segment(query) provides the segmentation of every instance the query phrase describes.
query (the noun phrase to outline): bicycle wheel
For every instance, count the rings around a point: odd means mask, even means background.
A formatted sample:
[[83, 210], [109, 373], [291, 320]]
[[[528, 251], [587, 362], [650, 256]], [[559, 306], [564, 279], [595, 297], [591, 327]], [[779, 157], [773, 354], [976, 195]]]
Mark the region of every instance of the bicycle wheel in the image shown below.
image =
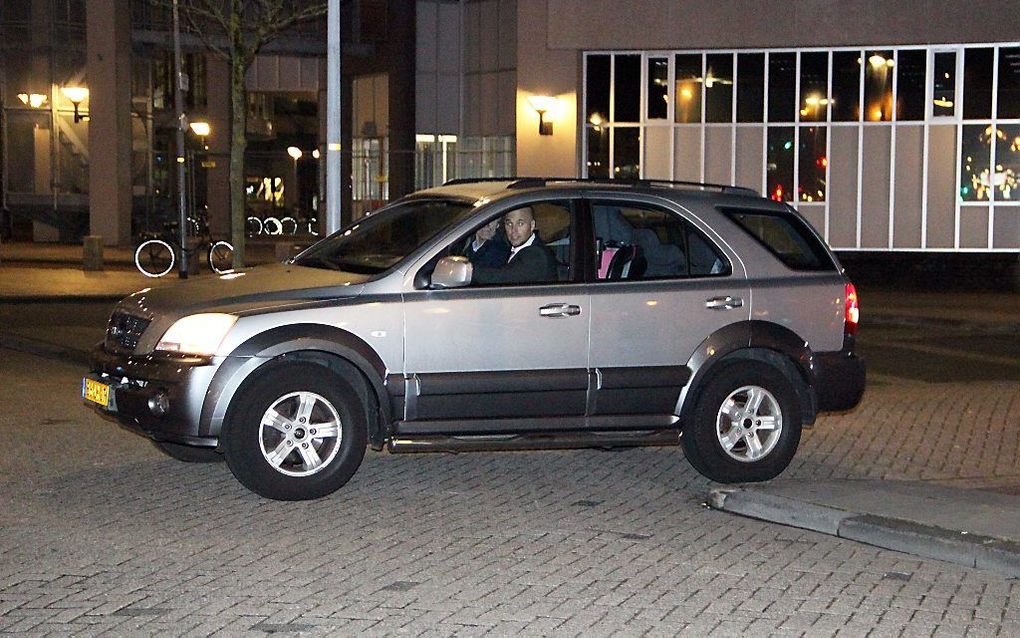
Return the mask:
[[233, 266], [233, 247], [228, 241], [220, 240], [211, 243], [207, 255], [209, 265], [212, 271], [218, 274], [223, 274], [232, 270]]
[[298, 226], [296, 219], [290, 216], [285, 216], [279, 219], [283, 235], [284, 234], [293, 235], [297, 234]]
[[171, 271], [175, 263], [175, 253], [171, 245], [160, 239], [150, 239], [140, 243], [135, 252], [135, 265], [141, 273], [148, 277], [162, 277]]
[[265, 218], [264, 223], [264, 229], [267, 234], [272, 236], [281, 235], [283, 231], [283, 226], [281, 222], [278, 218], [271, 216]]
[[246, 219], [246, 231], [248, 236], [257, 236], [263, 232], [263, 223], [258, 217], [252, 216], [248, 216]]

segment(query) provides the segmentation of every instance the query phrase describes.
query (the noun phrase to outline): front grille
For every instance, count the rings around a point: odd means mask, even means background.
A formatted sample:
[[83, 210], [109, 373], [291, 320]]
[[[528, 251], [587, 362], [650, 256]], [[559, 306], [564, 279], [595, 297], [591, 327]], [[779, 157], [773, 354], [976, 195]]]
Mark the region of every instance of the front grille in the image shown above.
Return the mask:
[[150, 323], [150, 319], [121, 312], [114, 312], [109, 322], [106, 337], [106, 346], [108, 350], [127, 352], [132, 352], [138, 344], [143, 333]]

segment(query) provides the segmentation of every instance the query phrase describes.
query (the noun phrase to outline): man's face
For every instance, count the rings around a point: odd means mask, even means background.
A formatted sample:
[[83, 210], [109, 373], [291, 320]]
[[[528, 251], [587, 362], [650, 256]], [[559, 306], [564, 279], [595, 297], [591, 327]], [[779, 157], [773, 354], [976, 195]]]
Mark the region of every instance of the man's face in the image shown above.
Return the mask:
[[504, 222], [508, 239], [511, 245], [516, 248], [520, 246], [526, 242], [534, 231], [535, 223], [532, 210], [528, 207], [511, 211], [505, 216]]
[[476, 231], [476, 239], [480, 242], [487, 241], [493, 239], [500, 223], [500, 219], [496, 218], [491, 221]]

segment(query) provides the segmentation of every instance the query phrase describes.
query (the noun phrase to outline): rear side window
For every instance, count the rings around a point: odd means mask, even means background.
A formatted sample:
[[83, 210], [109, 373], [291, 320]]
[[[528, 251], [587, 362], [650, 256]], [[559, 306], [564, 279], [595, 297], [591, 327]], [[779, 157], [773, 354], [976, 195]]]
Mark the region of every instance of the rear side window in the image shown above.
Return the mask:
[[805, 271], [832, 271], [837, 268], [823, 245], [803, 220], [795, 216], [776, 211], [761, 211], [741, 209], [721, 209], [721, 212], [748, 233], [786, 266], [792, 270]]

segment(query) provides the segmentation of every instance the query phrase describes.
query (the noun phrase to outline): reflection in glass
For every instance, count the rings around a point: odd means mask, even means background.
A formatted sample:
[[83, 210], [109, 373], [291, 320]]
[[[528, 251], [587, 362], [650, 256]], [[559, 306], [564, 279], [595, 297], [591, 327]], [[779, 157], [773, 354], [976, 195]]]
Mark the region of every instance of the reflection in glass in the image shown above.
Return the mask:
[[1001, 119], [1010, 118], [1008, 119], [1020, 118], [1020, 48], [1000, 48], [999, 53], [998, 76], [998, 94], [997, 117]]
[[966, 49], [964, 56], [963, 118], [968, 119], [991, 118], [993, 70], [993, 50], [988, 47], [978, 49]]
[[640, 118], [641, 68], [641, 55], [616, 55], [614, 59], [615, 69], [613, 99], [613, 121], [618, 122], [638, 122]]
[[925, 116], [925, 97], [926, 65], [927, 53], [923, 50], [902, 50], [898, 52], [896, 70], [897, 74], [896, 97], [896, 119], [900, 121], [910, 121], [923, 120]]
[[603, 125], [587, 127], [587, 176], [595, 178], [609, 178], [609, 128]]
[[800, 121], [826, 121], [829, 101], [828, 96], [828, 52], [806, 52], [801, 54], [800, 75], [800, 86], [801, 96], [799, 104]]
[[822, 127], [804, 127], [800, 129], [799, 150], [799, 180], [798, 197], [800, 202], [824, 202], [826, 197], [826, 180], [828, 161], [826, 154], [827, 128]]
[[764, 78], [764, 53], [739, 53], [737, 57], [737, 122], [763, 122]]
[[995, 171], [993, 182], [996, 190], [995, 195], [996, 200], [1016, 201], [1020, 200], [1020, 192], [1018, 192], [1018, 180], [1020, 180], [1020, 125], [1000, 125], [997, 132]]
[[663, 119], [667, 118], [668, 96], [668, 58], [649, 58], [647, 73], [648, 77], [647, 94], [647, 119]]
[[989, 172], [990, 160], [990, 147], [993, 130], [991, 125], [964, 125], [962, 133], [962, 141], [960, 165], [960, 197], [962, 201], [987, 201], [989, 197], [989, 190], [991, 183]]
[[706, 99], [706, 122], [724, 122], [728, 123], [732, 121], [733, 77], [733, 69], [734, 59], [733, 54], [707, 54], [706, 59], [706, 74], [704, 83]]
[[895, 64], [892, 51], [866, 51], [864, 55], [865, 64], [865, 83], [864, 87], [865, 121], [892, 121], [893, 72]]
[[860, 51], [833, 52], [832, 73], [832, 94], [830, 98], [832, 113], [832, 120], [837, 121], [858, 121], [860, 117], [860, 77], [862, 57]]
[[610, 72], [610, 55], [589, 55], [587, 59], [586, 96], [586, 120], [590, 121], [594, 116], [604, 122], [609, 120]]
[[938, 52], [934, 54], [933, 85], [932, 95], [933, 99], [932, 114], [936, 117], [951, 117], [955, 115], [956, 109], [956, 52]]
[[793, 146], [794, 131], [793, 127], [769, 127], [767, 138], [767, 194], [769, 198], [778, 201], [793, 201], [793, 159], [794, 155]]
[[701, 84], [702, 56], [698, 54], [675, 55], [675, 122], [680, 123], [701, 123]]
[[640, 129], [636, 127], [614, 128], [614, 168], [613, 177], [621, 179], [636, 179], [640, 177]]
[[789, 122], [794, 120], [796, 97], [796, 53], [769, 53], [768, 118], [770, 122]]

